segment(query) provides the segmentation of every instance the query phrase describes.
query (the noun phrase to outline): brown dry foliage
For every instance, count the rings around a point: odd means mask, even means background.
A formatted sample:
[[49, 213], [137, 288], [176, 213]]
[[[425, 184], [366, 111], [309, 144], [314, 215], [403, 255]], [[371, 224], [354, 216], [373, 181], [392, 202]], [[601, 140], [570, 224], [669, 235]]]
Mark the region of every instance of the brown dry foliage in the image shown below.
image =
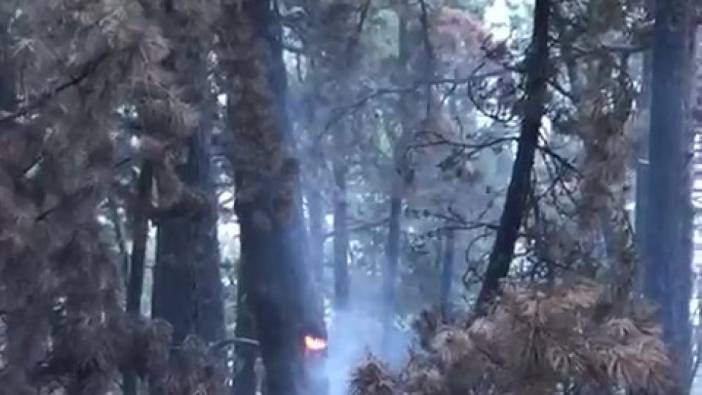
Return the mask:
[[[585, 393], [625, 389], [653, 394], [666, 394], [670, 384], [669, 374], [670, 362], [658, 326], [653, 323], [650, 309], [640, 308], [627, 317], [613, 315], [606, 289], [586, 279], [561, 283], [549, 289], [508, 284], [501, 298], [487, 316], [469, 320], [466, 324], [446, 326], [422, 324], [421, 336], [425, 346], [421, 353], [414, 353], [401, 372], [393, 373], [372, 357], [356, 370], [351, 384], [355, 394], [394, 394], [439, 395], [459, 393], [466, 394], [549, 394], [564, 388], [578, 388]], [[424, 315], [424, 322], [431, 317]]]
[[168, 98], [167, 113], [156, 114], [159, 122], [169, 121], [167, 133], [174, 135], [192, 118], [172, 93], [175, 85], [161, 63], [171, 50], [160, 29], [137, 0], [101, 0], [97, 1], [63, 0], [29, 0], [22, 3], [23, 16], [17, 23], [25, 34], [10, 52], [16, 69], [25, 68], [17, 76], [3, 73], [1, 84], [15, 87], [27, 114], [3, 122], [0, 140], [0, 299], [2, 348], [0, 378], [0, 394], [33, 394], [54, 390], [75, 394], [98, 395], [112, 390], [121, 368], [131, 367], [152, 384], [153, 391], [171, 394], [184, 393], [218, 394], [224, 391], [218, 369], [204, 346], [192, 341], [179, 350], [172, 349], [168, 324], [137, 320], [124, 313], [122, 282], [96, 213], [114, 178], [113, 140], [117, 109], [125, 98], [142, 97], [145, 89], [158, 105]]

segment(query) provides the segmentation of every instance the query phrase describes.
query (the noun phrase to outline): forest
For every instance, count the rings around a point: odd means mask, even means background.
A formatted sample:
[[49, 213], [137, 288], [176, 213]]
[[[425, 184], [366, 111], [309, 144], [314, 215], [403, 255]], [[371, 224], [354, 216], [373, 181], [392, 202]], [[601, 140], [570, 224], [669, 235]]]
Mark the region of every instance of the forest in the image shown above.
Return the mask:
[[0, 0], [0, 395], [702, 395], [702, 203], [702, 2], [698, 0]]

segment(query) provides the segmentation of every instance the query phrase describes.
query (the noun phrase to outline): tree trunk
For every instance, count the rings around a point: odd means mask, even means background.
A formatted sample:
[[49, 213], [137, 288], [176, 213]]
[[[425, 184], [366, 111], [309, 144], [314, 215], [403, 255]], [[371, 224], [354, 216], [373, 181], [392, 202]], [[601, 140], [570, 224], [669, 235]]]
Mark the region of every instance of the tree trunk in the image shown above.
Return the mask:
[[[258, 353], [258, 348], [254, 345], [241, 342], [236, 344], [236, 358], [234, 362], [234, 369], [233, 376], [234, 380], [233, 395], [256, 395], [257, 385], [255, 366], [256, 360]], [[250, 284], [250, 280], [244, 276], [242, 268], [246, 257], [242, 254], [240, 260], [239, 269], [237, 275], [238, 279], [237, 286], [237, 309], [235, 334], [237, 338], [255, 339], [254, 317], [252, 315], [247, 289], [247, 284]], [[249, 246], [244, 245], [245, 241], [242, 240], [241, 250], [245, 251], [249, 250]]]
[[[642, 85], [638, 100], [640, 109], [637, 116], [641, 118], [638, 123], [636, 153], [637, 160], [635, 166], [636, 171], [635, 208], [635, 237], [639, 264], [641, 268], [647, 268], [649, 259], [645, 246], [645, 234], [647, 227], [647, 214], [649, 207], [647, 202], [649, 158], [648, 154], [649, 146], [650, 112], [651, 106], [651, 91], [652, 61], [651, 50], [644, 52], [642, 72]], [[643, 287], [644, 270], [637, 270], [636, 289], [640, 295]], [[645, 5], [648, 15], [652, 17], [655, 6], [655, 0], [646, 0]]]
[[188, 187], [199, 191], [209, 203], [207, 209], [182, 217], [163, 218], [158, 224], [156, 260], [153, 284], [152, 317], [165, 319], [174, 326], [174, 342], [179, 343], [188, 335], [193, 334], [210, 343], [221, 340], [224, 336], [224, 320], [222, 288], [219, 264], [219, 249], [217, 237], [217, 221], [215, 193], [211, 175], [209, 134], [205, 129], [198, 131], [189, 138], [188, 147], [189, 151], [188, 160], [179, 170], [179, 175]]
[[440, 296], [439, 305], [443, 321], [448, 321], [451, 313], [451, 287], [453, 279], [454, 271], [455, 243], [455, 233], [451, 228], [445, 232], [443, 258], [440, 283]]
[[[388, 240], [386, 256], [387, 260], [386, 266], [383, 275], [383, 297], [384, 309], [383, 313], [384, 333], [384, 339], [389, 340], [391, 333], [396, 307], [396, 298], [395, 293], [401, 231], [401, 222], [402, 198], [396, 194], [391, 197], [390, 204], [390, 210]], [[388, 344], [385, 340], [383, 343]]]
[[649, 151], [650, 165], [648, 177], [648, 204], [646, 237], [647, 265], [644, 280], [644, 294], [660, 306], [659, 317], [664, 327], [664, 337], [670, 347], [674, 361], [677, 387], [672, 394], [686, 394], [690, 366], [691, 332], [689, 321], [689, 300], [691, 293], [691, 270], [690, 253], [683, 250], [688, 229], [687, 222], [692, 219], [689, 210], [689, 161], [685, 155], [689, 148], [689, 118], [686, 113], [690, 94], [690, 70], [692, 53], [692, 2], [688, 0], [657, 1], [655, 14], [656, 18], [652, 60], [651, 118]]
[[545, 110], [545, 100], [547, 77], [546, 73], [549, 65], [548, 30], [550, 0], [537, 0], [534, 12], [534, 24], [531, 49], [528, 59], [526, 82], [526, 98], [524, 104], [524, 117], [522, 121], [517, 153], [507, 194], [496, 237], [482, 285], [475, 307], [478, 314], [485, 313], [488, 305], [499, 292], [500, 281], [508, 275], [516, 243], [526, 207], [526, 201], [531, 189], [531, 176], [541, 123]]
[[[400, 97], [399, 110], [401, 117], [400, 129], [393, 148], [393, 177], [390, 195], [390, 213], [388, 222], [389, 226], [386, 253], [386, 263], [383, 274], [382, 302], [383, 344], [388, 346], [392, 337], [392, 328], [396, 311], [396, 289], [398, 265], [400, 250], [401, 224], [401, 217], [403, 202], [403, 191], [408, 168], [405, 155], [407, 145], [410, 140], [415, 112], [415, 97], [405, 94]], [[411, 75], [409, 68], [411, 45], [408, 28], [408, 5], [399, 5], [399, 28], [398, 32], [399, 48], [399, 56], [397, 62], [398, 69], [402, 71], [404, 78], [409, 80]]]
[[143, 162], [138, 180], [137, 193], [135, 200], [132, 224], [133, 228], [131, 262], [128, 287], [126, 308], [127, 312], [134, 316], [138, 317], [140, 313], [140, 307], [143, 290], [143, 285], [146, 249], [148, 234], [149, 210], [151, 205], [150, 196], [153, 178], [153, 169], [151, 163]]
[[346, 180], [347, 168], [345, 163], [346, 159], [344, 155], [345, 151], [345, 133], [348, 131], [342, 127], [334, 133], [334, 148], [335, 152], [333, 160], [333, 167], [335, 186], [333, 198], [334, 200], [334, 273], [335, 307], [340, 310], [348, 308], [350, 285], [348, 267], [348, 248], [349, 240], [347, 219], [348, 215], [347, 210], [348, 206], [347, 199], [347, 184]]
[[156, 256], [153, 279], [152, 316], [170, 322], [174, 330], [173, 336], [176, 344], [180, 344], [187, 335], [196, 335], [210, 344], [224, 338], [224, 318], [219, 249], [217, 237], [217, 205], [211, 165], [211, 120], [216, 105], [211, 98], [206, 59], [208, 48], [206, 41], [201, 42], [181, 33], [182, 29], [178, 24], [180, 16], [171, 2], [164, 2], [163, 7], [163, 30], [174, 40], [178, 40], [167, 63], [168, 69], [180, 77], [173, 82], [181, 89], [188, 104], [202, 112], [199, 122], [191, 131], [183, 145], [187, 152], [187, 161], [176, 167], [177, 175], [187, 192], [182, 195], [194, 195], [205, 202], [202, 207], [182, 212], [173, 211], [158, 221]]
[[281, 28], [269, 1], [243, 0], [236, 5], [225, 6], [228, 32], [224, 38], [231, 52], [223, 55], [223, 62], [229, 73], [232, 84], [228, 104], [228, 113], [235, 138], [234, 151], [231, 155], [236, 175], [237, 192], [235, 209], [239, 219], [243, 254], [242, 275], [248, 279], [247, 294], [253, 315], [267, 378], [266, 386], [269, 395], [297, 395], [315, 393], [311, 386], [310, 373], [317, 373], [307, 368], [303, 354], [303, 336], [307, 334], [326, 337], [320, 301], [317, 297], [305, 259], [306, 237], [301, 204], [299, 178], [299, 163], [292, 155], [292, 139], [285, 107], [286, 75], [280, 44]]
[[[153, 178], [153, 165], [145, 160], [141, 167], [133, 210], [132, 231], [132, 242], [131, 265], [129, 273], [129, 280], [127, 286], [127, 294], [126, 309], [127, 313], [134, 317], [140, 317], [140, 307], [143, 290], [146, 248], [148, 238], [149, 210], [151, 206], [151, 193]], [[124, 376], [124, 395], [137, 395], [137, 379], [134, 371], [125, 371]]]
[[322, 194], [319, 190], [319, 186], [315, 185], [310, 185], [306, 194], [309, 212], [309, 227], [310, 261], [315, 280], [321, 285], [323, 281], [324, 271], [324, 237], [323, 232], [324, 214]]

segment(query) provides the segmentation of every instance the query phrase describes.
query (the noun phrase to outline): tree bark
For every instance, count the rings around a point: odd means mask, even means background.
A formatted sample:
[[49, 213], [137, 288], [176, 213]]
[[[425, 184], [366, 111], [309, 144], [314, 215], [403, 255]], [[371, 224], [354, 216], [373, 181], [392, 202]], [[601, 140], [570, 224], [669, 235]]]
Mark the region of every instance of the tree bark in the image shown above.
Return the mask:
[[655, 14], [656, 18], [652, 58], [651, 112], [649, 154], [650, 162], [647, 187], [648, 207], [645, 236], [647, 256], [644, 281], [644, 294], [660, 306], [659, 314], [664, 330], [664, 336], [673, 354], [677, 387], [672, 394], [686, 394], [690, 366], [691, 332], [689, 321], [689, 301], [691, 294], [691, 270], [690, 253], [683, 250], [687, 245], [685, 232], [690, 230], [686, 223], [691, 219], [688, 202], [690, 198], [689, 161], [686, 155], [689, 148], [689, 118], [686, 112], [690, 95], [690, 76], [692, 55], [693, 13], [691, 0], [657, 1]]
[[524, 104], [524, 117], [522, 121], [517, 153], [507, 194], [496, 237], [482, 285], [475, 307], [477, 314], [485, 314], [488, 305], [499, 292], [500, 281], [508, 275], [515, 247], [531, 187], [531, 175], [541, 124], [541, 120], [545, 112], [545, 99], [549, 58], [548, 38], [550, 5], [550, 0], [537, 0], [534, 12], [534, 24], [531, 48], [528, 58], [526, 82], [526, 98]]
[[231, 51], [222, 57], [232, 82], [228, 105], [229, 122], [235, 137], [234, 151], [231, 155], [235, 169], [237, 193], [235, 208], [240, 224], [243, 260], [242, 275], [248, 279], [247, 297], [251, 307], [266, 373], [268, 395], [297, 395], [315, 393], [310, 379], [312, 371], [308, 369], [303, 354], [303, 335], [308, 334], [326, 337], [320, 301], [317, 297], [305, 259], [306, 234], [300, 196], [299, 163], [292, 154], [292, 138], [285, 103], [287, 81], [281, 46], [281, 29], [270, 1], [242, 0], [237, 5], [225, 5], [227, 35], [223, 37]]

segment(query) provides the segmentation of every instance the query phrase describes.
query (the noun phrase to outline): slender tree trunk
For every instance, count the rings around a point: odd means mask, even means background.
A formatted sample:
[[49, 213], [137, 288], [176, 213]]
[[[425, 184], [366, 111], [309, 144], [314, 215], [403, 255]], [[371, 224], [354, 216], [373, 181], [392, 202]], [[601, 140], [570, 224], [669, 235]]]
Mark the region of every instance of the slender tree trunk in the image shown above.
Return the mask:
[[[647, 200], [648, 187], [647, 183], [649, 178], [648, 172], [649, 166], [649, 139], [651, 99], [652, 55], [650, 50], [644, 53], [642, 72], [642, 86], [638, 101], [640, 110], [638, 117], [642, 118], [638, 121], [636, 154], [637, 160], [635, 166], [636, 170], [635, 211], [635, 234], [639, 264], [641, 268], [646, 268], [650, 259], [647, 255], [647, 250], [645, 246], [645, 234], [647, 227], [647, 215], [649, 208]], [[636, 291], [640, 294], [643, 288], [643, 282], [644, 270], [637, 270]], [[646, 0], [645, 5], [648, 15], [652, 16], [655, 6], [655, 0]]]
[[[308, 170], [307, 177], [307, 182], [305, 194], [307, 198], [309, 217], [309, 256], [314, 278], [318, 285], [322, 287], [324, 276], [324, 246], [325, 238], [323, 233], [324, 231], [325, 213], [324, 202], [321, 184], [323, 164], [322, 145], [321, 138], [314, 141], [307, 159]], [[307, 127], [316, 130], [320, 128], [317, 113], [317, 101], [314, 95], [306, 99], [306, 115]], [[312, 91], [315, 95], [319, 90], [319, 85], [316, 80], [312, 81], [313, 86]], [[310, 72], [312, 74], [319, 73], [314, 67]]]
[[689, 321], [689, 300], [691, 293], [691, 270], [690, 253], [682, 249], [687, 246], [689, 213], [689, 161], [685, 154], [689, 148], [689, 118], [686, 113], [690, 92], [690, 63], [692, 59], [692, 2], [688, 0], [657, 1], [655, 16], [656, 20], [652, 59], [652, 74], [650, 139], [649, 150], [650, 165], [648, 177], [648, 204], [646, 238], [647, 264], [644, 282], [645, 295], [660, 306], [659, 316], [664, 328], [664, 337], [671, 349], [674, 359], [677, 388], [670, 394], [685, 394], [688, 390], [687, 385], [690, 367], [691, 333]]
[[153, 176], [153, 168], [150, 162], [143, 162], [138, 180], [136, 200], [134, 205], [133, 226], [131, 264], [127, 294], [127, 302], [126, 306], [127, 312], [134, 316], [138, 317], [140, 313], [140, 307], [143, 289], [146, 247], [148, 238], [148, 233], [149, 211], [151, 204], [150, 198]]
[[[236, 358], [234, 362], [234, 370], [233, 374], [234, 380], [233, 395], [256, 395], [256, 378], [255, 365], [258, 352], [258, 348], [254, 345], [241, 342], [236, 344]], [[243, 338], [252, 339], [256, 338], [254, 324], [254, 318], [251, 310], [247, 291], [250, 280], [244, 276], [243, 263], [247, 258], [242, 254], [240, 260], [239, 269], [237, 275], [238, 279], [237, 286], [237, 309], [235, 334], [237, 338]], [[250, 249], [245, 240], [241, 240], [241, 250], [246, 251]]]
[[117, 205], [113, 197], [109, 196], [107, 201], [110, 214], [115, 230], [115, 241], [117, 245], [122, 264], [122, 279], [126, 286], [129, 273], [130, 260], [126, 244], [122, 221], [121, 221]]
[[[405, 158], [405, 150], [410, 137], [414, 115], [413, 108], [414, 100], [406, 94], [400, 98], [399, 109], [401, 116], [401, 126], [393, 150], [393, 178], [390, 196], [390, 205], [389, 226], [386, 253], [386, 263], [383, 274], [382, 302], [383, 306], [382, 316], [383, 330], [383, 344], [389, 345], [392, 337], [392, 328], [396, 311], [396, 292], [398, 264], [400, 251], [401, 223], [401, 217], [403, 202], [404, 178], [408, 170]], [[409, 65], [411, 46], [408, 28], [407, 5], [401, 5], [399, 9], [399, 29], [398, 33], [400, 50], [397, 67], [403, 72], [405, 79], [410, 79]]]
[[396, 298], [395, 293], [400, 242], [401, 226], [402, 199], [398, 194], [394, 194], [391, 198], [390, 203], [390, 210], [388, 240], [386, 255], [387, 260], [385, 270], [383, 274], [383, 294], [384, 310], [383, 314], [384, 330], [384, 339], [389, 340], [391, 333], [396, 307]]
[[324, 213], [322, 195], [317, 185], [310, 185], [306, 194], [307, 198], [309, 213], [309, 228], [310, 234], [309, 238], [310, 250], [310, 260], [314, 277], [318, 284], [322, 284], [324, 272], [324, 238], [323, 231]]
[[[137, 193], [134, 204], [132, 226], [132, 242], [131, 265], [129, 273], [129, 280], [127, 286], [127, 296], [126, 309], [128, 314], [134, 317], [140, 317], [140, 307], [143, 290], [143, 285], [145, 265], [145, 259], [148, 236], [149, 211], [151, 206], [151, 193], [153, 178], [153, 167], [150, 162], [146, 161], [142, 165], [138, 180]], [[132, 371], [126, 371], [124, 374], [124, 395], [136, 395], [137, 391], [137, 381], [136, 374]]]
[[526, 201], [531, 189], [531, 182], [530, 178], [542, 120], [545, 110], [545, 98], [547, 78], [546, 72], [549, 66], [549, 58], [548, 37], [550, 0], [536, 0], [531, 51], [528, 57], [525, 106], [516, 157], [496, 238], [476, 304], [476, 313], [481, 314], [485, 313], [488, 305], [498, 293], [500, 280], [506, 277], [509, 271], [526, 206]]
[[346, 128], [340, 128], [334, 135], [334, 146], [335, 154], [333, 160], [333, 168], [335, 185], [334, 194], [334, 278], [335, 304], [336, 308], [342, 310], [348, 308], [350, 284], [348, 268], [348, 249], [349, 239], [347, 219], [348, 215], [347, 211], [348, 207], [347, 198], [347, 183], [346, 178], [347, 170], [345, 154], [345, 135], [338, 135], [347, 133]]
[[[699, 251], [700, 242], [694, 242], [694, 236], [700, 234], [702, 230], [700, 227], [700, 198], [702, 195], [699, 187], [695, 186], [698, 180], [702, 179], [702, 171], [699, 170], [702, 163], [702, 152], [700, 149], [702, 141], [702, 27], [697, 26], [695, 37], [695, 54], [693, 63], [694, 69], [690, 75], [694, 78], [693, 89], [693, 93], [691, 101], [692, 125], [692, 145], [693, 149], [692, 156], [692, 179], [693, 187], [691, 193], [692, 207], [693, 213], [692, 218], [692, 228], [690, 234], [691, 239], [693, 256], [692, 261], [693, 265], [697, 265], [700, 261], [694, 258], [695, 252]], [[702, 281], [700, 270], [696, 269], [694, 274], [695, 288], [694, 286], [695, 297], [698, 301], [702, 299], [702, 290], [700, 281]], [[691, 375], [688, 382], [691, 387], [693, 381], [697, 375]], [[702, 318], [702, 310], [696, 313], [698, 319]], [[695, 342], [699, 345], [700, 341]]]
[[299, 162], [292, 156], [292, 138], [285, 105], [286, 85], [286, 72], [281, 49], [281, 29], [270, 1], [242, 0], [236, 5], [225, 5], [228, 34], [224, 37], [231, 51], [222, 58], [233, 82], [228, 104], [228, 112], [235, 139], [235, 151], [231, 154], [237, 178], [237, 195], [235, 209], [239, 219], [244, 259], [241, 274], [248, 279], [247, 296], [254, 319], [267, 379], [266, 386], [269, 395], [291, 395], [314, 394], [309, 370], [303, 355], [303, 336], [307, 334], [327, 337], [321, 313], [321, 303], [317, 296], [305, 259], [306, 235], [300, 197]]
[[455, 248], [455, 232], [451, 229], [446, 231], [444, 242], [444, 246], [440, 285], [440, 298], [439, 303], [443, 321], [447, 321], [451, 313], [451, 288], [454, 272]]

